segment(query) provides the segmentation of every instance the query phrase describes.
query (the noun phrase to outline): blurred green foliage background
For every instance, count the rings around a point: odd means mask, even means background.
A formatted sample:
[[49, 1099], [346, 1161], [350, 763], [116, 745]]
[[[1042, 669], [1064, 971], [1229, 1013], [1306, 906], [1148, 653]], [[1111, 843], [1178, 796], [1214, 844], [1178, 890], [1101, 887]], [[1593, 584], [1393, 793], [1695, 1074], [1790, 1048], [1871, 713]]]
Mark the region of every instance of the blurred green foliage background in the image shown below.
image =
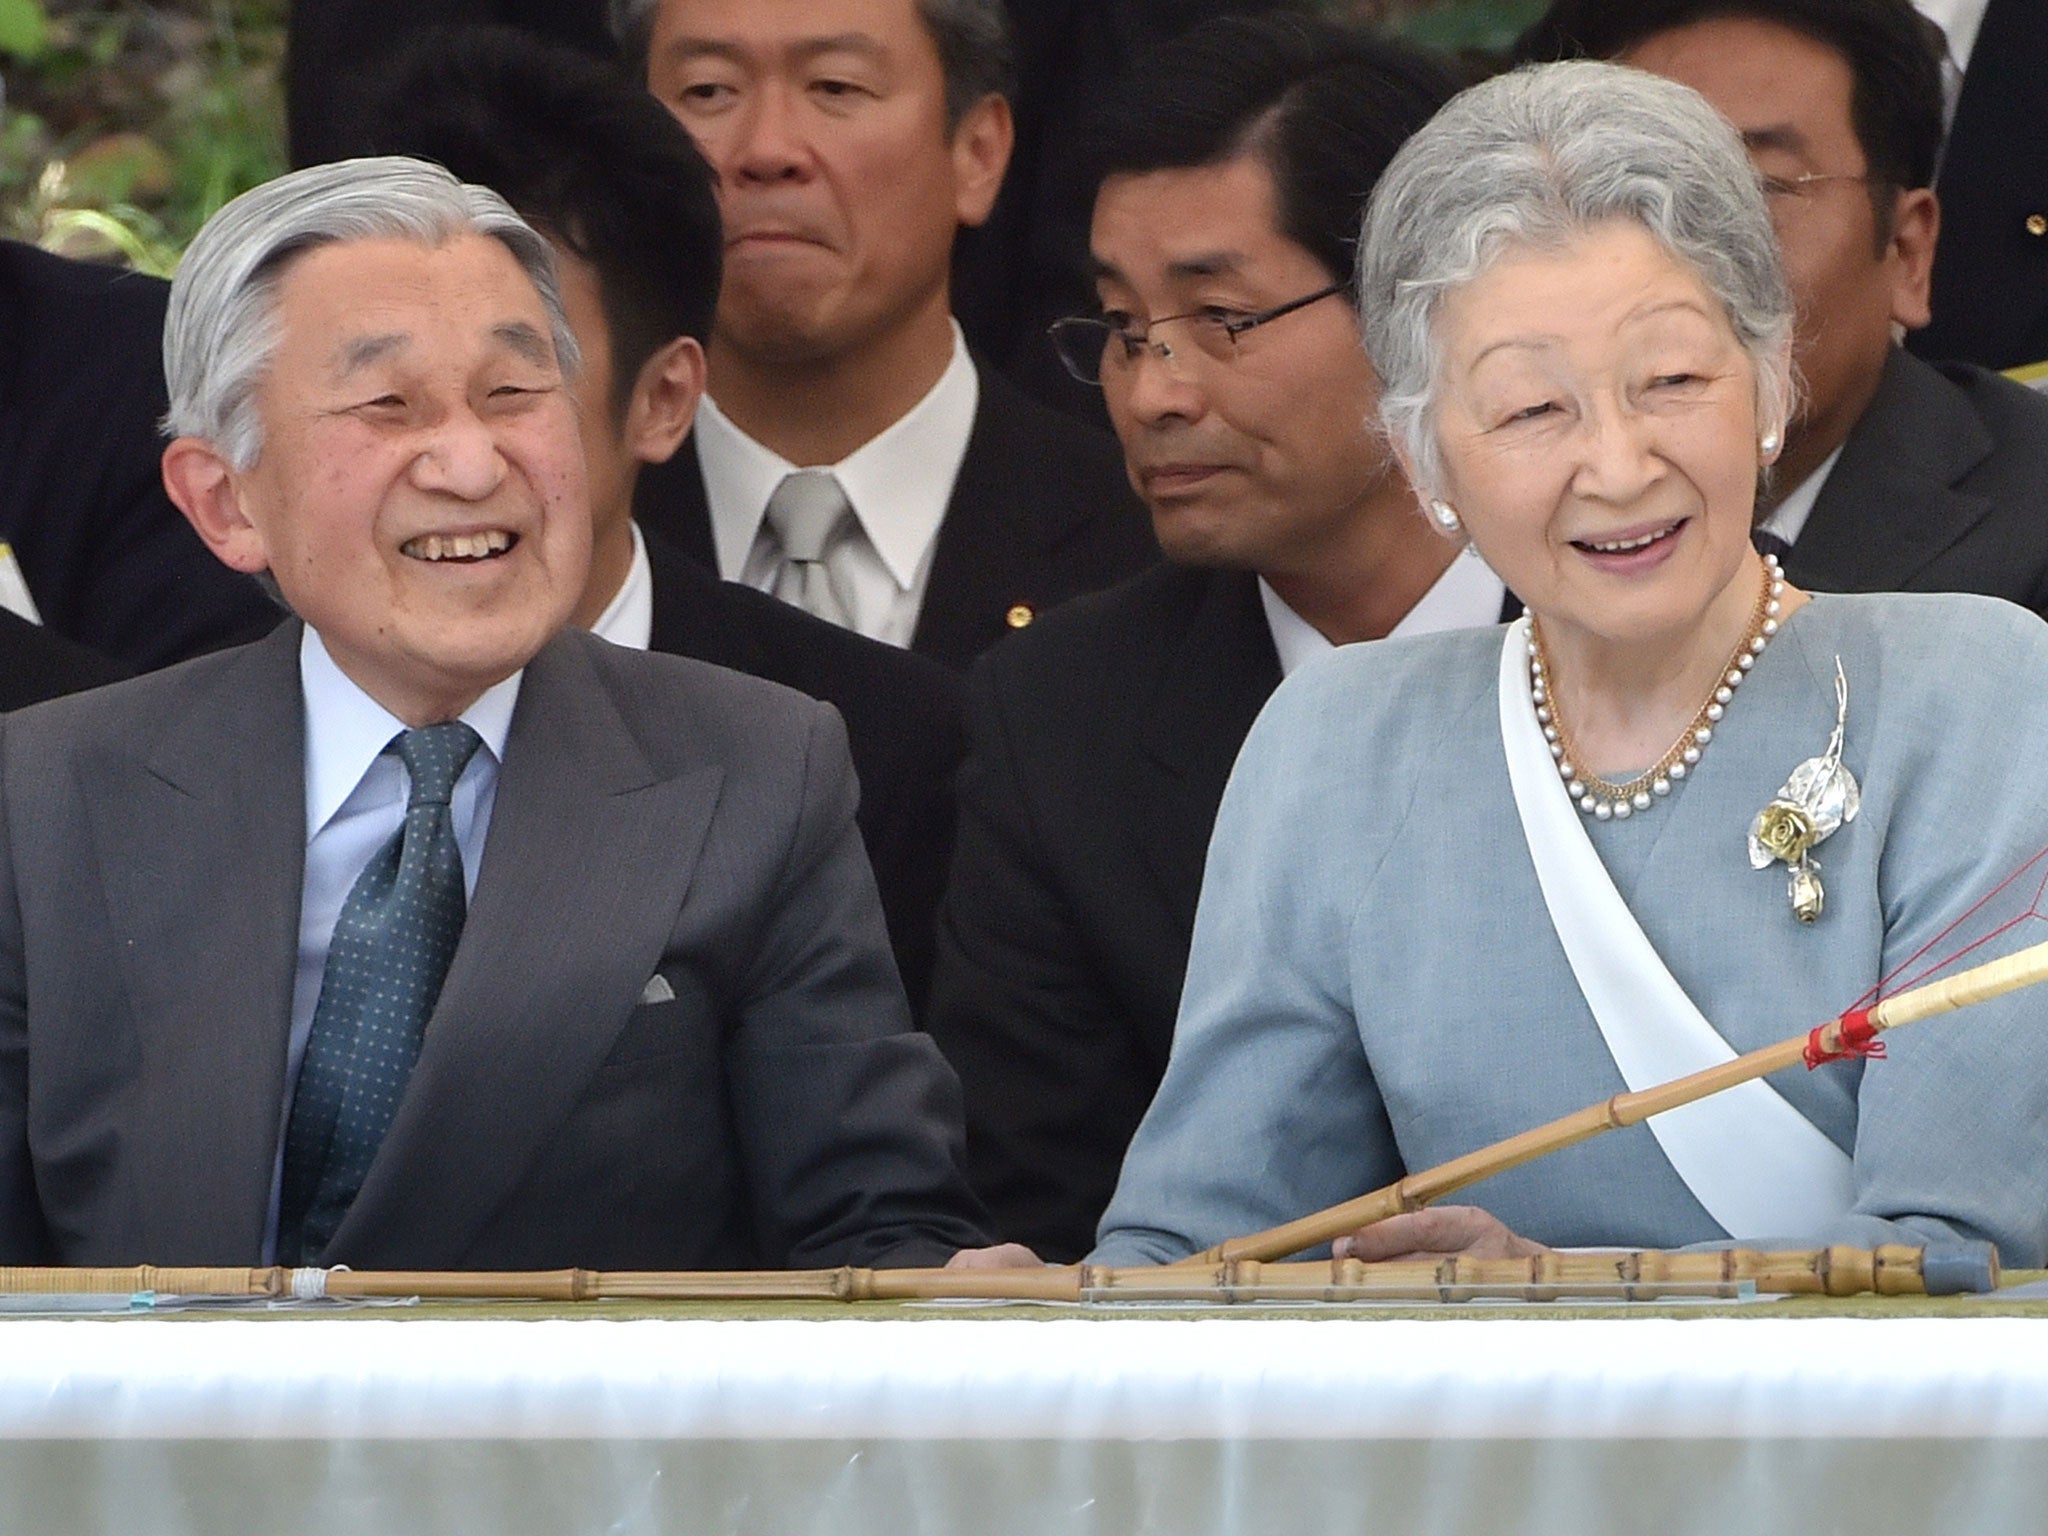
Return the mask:
[[[281, 79], [287, 0], [0, 0], [0, 234], [80, 256], [114, 260], [166, 274], [198, 226], [227, 199], [285, 168]], [[1542, 0], [1322, 0], [1330, 13], [1370, 21], [1434, 47], [1482, 52], [1501, 50], [1542, 7]]]

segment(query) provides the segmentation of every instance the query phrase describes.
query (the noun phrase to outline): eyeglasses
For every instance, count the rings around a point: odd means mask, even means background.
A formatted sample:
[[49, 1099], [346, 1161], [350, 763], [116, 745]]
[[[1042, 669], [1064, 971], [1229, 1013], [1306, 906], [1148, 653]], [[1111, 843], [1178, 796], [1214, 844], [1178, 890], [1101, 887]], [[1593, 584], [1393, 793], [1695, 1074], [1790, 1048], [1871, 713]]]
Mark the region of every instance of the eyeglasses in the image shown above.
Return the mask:
[[1784, 199], [1806, 198], [1810, 188], [1821, 183], [1842, 182], [1870, 183], [1875, 179], [1867, 173], [1806, 173], [1794, 176], [1782, 176], [1759, 173], [1761, 186], [1767, 198]]
[[1185, 327], [1187, 349], [1218, 362], [1231, 362], [1239, 338], [1251, 330], [1347, 290], [1348, 285], [1340, 282], [1260, 312], [1245, 312], [1213, 307], [1161, 318], [1139, 330], [1098, 317], [1077, 316], [1057, 320], [1047, 331], [1064, 366], [1078, 381], [1100, 387], [1104, 373], [1127, 367], [1148, 350], [1167, 362], [1179, 356], [1172, 342], [1156, 338], [1157, 331], [1171, 324]]

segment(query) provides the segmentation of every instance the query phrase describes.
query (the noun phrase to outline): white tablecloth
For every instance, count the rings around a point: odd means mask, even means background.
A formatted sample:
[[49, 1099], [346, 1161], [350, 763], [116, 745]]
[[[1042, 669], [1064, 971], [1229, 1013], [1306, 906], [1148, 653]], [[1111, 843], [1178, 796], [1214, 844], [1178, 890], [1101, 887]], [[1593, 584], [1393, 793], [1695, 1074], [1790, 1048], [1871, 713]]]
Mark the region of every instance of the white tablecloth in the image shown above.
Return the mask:
[[179, 1531], [808, 1532], [1228, 1532], [1801, 1531], [2048, 1529], [2048, 1320], [1997, 1318], [1859, 1320], [1745, 1318], [1399, 1319], [654, 1321], [146, 1320], [0, 1322], [0, 1531]]

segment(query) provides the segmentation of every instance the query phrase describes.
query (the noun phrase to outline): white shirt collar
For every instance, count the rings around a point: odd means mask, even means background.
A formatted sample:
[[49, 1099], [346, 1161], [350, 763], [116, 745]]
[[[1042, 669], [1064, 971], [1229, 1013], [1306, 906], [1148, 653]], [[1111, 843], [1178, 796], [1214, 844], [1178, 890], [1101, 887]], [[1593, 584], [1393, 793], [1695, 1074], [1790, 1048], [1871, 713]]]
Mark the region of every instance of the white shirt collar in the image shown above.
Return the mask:
[[1958, 71], [1965, 71], [1988, 5], [1988, 0], [1914, 0], [1915, 9], [1940, 27], [1946, 39], [1949, 57]]
[[[308, 625], [303, 631], [299, 659], [305, 715], [307, 836], [309, 841], [339, 809], [392, 738], [407, 727], [343, 673], [327, 651], [317, 631]], [[494, 758], [501, 761], [524, 670], [491, 687], [459, 717], [475, 729]]]
[[643, 537], [636, 523], [629, 523], [632, 545], [632, 554], [626, 578], [604, 611], [591, 626], [591, 632], [612, 643], [626, 648], [644, 650], [650, 647], [653, 602], [651, 567]]
[[[1506, 593], [1503, 581], [1470, 549], [1456, 558], [1388, 634], [1388, 638], [1494, 625], [1499, 621]], [[1329, 640], [1297, 613], [1260, 577], [1257, 585], [1284, 677], [1306, 662], [1335, 648]]]
[[1839, 447], [1800, 483], [1785, 495], [1760, 526], [1762, 530], [1779, 536], [1789, 545], [1796, 544], [1824, 485], [1841, 455], [1843, 447]]
[[978, 378], [958, 323], [953, 322], [953, 354], [937, 382], [905, 415], [836, 464], [805, 466], [794, 464], [740, 431], [707, 394], [696, 421], [696, 447], [703, 472], [719, 571], [729, 579], [739, 579], [760, 532], [768, 498], [786, 475], [800, 468], [828, 468], [837, 476], [863, 532], [902, 591], [910, 591], [919, 579], [949, 502], [978, 407]]

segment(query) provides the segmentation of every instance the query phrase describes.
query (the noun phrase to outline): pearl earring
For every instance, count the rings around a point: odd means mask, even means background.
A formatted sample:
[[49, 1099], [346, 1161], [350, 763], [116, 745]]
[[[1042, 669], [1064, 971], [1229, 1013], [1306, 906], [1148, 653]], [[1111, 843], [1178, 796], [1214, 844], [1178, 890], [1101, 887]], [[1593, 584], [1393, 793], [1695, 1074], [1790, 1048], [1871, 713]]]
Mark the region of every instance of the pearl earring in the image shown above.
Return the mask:
[[1765, 434], [1760, 442], [1761, 451], [1766, 454], [1775, 453], [1778, 449], [1780, 440], [1779, 435], [1775, 430]]
[[1434, 499], [1429, 502], [1430, 515], [1442, 531], [1448, 534], [1456, 534], [1462, 532], [1462, 523], [1455, 509], [1443, 500]]

